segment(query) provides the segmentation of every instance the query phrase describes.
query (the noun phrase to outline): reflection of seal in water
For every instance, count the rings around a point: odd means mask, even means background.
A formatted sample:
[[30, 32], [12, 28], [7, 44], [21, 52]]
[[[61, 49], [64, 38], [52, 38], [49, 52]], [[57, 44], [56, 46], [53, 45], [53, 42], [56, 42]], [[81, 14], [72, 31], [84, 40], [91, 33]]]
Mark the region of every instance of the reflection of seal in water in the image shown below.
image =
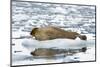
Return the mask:
[[56, 52], [52, 50], [46, 49], [36, 49], [35, 51], [31, 52], [31, 55], [36, 56], [52, 56], [56, 54]]
[[52, 49], [48, 48], [50, 49], [43, 48], [39, 48], [34, 51], [31, 52], [31, 55], [35, 56], [39, 56], [50, 57], [54, 56], [58, 54], [59, 54], [72, 55], [79, 52], [84, 52], [88, 49], [85, 47], [84, 47], [80, 49], [68, 49], [70, 50], [62, 49]]
[[80, 34], [76, 32], [72, 32], [66, 31], [57, 27], [50, 27], [52, 26], [48, 27], [38, 28], [33, 28], [30, 34], [30, 35], [35, 36], [35, 39], [43, 41], [41, 40], [49, 40], [58, 38], [62, 38], [75, 39], [77, 37], [78, 37], [82, 40], [86, 40], [88, 38], [84, 35], [80, 35]]
[[43, 48], [39, 48], [34, 51], [30, 53], [32, 54], [30, 55], [37, 56], [46, 56], [50, 57], [55, 55], [58, 54], [67, 53], [67, 51], [63, 49], [49, 49]]

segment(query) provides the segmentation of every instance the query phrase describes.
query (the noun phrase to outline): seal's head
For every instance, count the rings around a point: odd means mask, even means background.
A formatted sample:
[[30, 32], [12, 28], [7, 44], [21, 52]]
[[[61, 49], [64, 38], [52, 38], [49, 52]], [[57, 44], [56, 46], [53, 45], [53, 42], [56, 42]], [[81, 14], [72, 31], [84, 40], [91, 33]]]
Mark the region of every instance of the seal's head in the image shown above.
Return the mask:
[[30, 31], [30, 35], [35, 36], [35, 34], [38, 29], [39, 28], [33, 28], [31, 32]]
[[33, 52], [29, 53], [34, 56], [37, 55]]

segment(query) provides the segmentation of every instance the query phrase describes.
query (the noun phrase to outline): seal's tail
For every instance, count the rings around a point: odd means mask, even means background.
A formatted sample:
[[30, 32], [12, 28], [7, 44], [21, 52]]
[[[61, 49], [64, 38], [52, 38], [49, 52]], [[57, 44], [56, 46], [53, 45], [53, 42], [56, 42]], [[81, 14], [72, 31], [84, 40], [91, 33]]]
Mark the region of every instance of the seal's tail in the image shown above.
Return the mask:
[[82, 40], [87, 40], [87, 36], [85, 35], [77, 35], [77, 37], [78, 37]]

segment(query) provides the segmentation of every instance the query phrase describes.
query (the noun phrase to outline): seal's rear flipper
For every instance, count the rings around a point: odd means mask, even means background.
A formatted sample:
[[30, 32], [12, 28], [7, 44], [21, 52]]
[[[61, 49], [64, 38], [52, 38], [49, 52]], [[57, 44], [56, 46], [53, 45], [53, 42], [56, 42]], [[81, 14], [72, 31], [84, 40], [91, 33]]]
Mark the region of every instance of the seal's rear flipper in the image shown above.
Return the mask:
[[83, 52], [86, 52], [87, 48], [88, 47], [84, 47], [80, 50]]

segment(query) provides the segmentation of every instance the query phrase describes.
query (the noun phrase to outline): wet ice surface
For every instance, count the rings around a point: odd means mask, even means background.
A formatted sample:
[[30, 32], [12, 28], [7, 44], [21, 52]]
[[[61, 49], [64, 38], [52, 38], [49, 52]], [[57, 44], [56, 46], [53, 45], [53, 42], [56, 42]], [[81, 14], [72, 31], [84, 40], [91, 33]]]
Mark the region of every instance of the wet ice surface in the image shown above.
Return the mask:
[[[95, 44], [94, 40], [87, 40], [86, 44], [87, 48], [87, 50], [84, 54], [84, 52], [79, 52], [75, 54], [71, 55], [60, 55], [50, 58], [43, 57], [45, 58], [41, 57], [33, 57], [30, 53], [30, 52], [35, 50], [36, 45], [40, 45], [38, 44], [34, 41], [34, 42], [35, 43], [31, 42], [32, 40], [28, 39], [17, 39], [14, 43], [16, 43], [16, 45], [14, 46], [12, 46], [12, 50], [13, 48], [12, 53], [12, 59], [13, 65], [20, 65], [35, 64], [49, 63], [53, 63], [68, 62], [72, 62], [87, 61], [94, 61], [95, 59], [95, 45], [93, 44]], [[30, 46], [30, 44], [25, 42], [27, 41], [25, 40], [29, 40], [28, 41], [30, 40], [30, 42], [32, 44], [36, 44], [34, 47]], [[58, 45], [55, 47], [59, 48], [59, 43], [56, 42], [52, 44], [51, 46], [49, 45], [48, 47], [49, 48], [50, 47], [52, 47], [53, 44], [55, 45], [56, 44]], [[24, 41], [27, 45], [27, 46], [23, 46], [22, 44]], [[63, 43], [62, 46], [63, 44], [62, 48], [65, 49], [66, 46], [66, 43], [65, 46]], [[79, 50], [79, 46], [76, 45], [75, 48], [76, 50], [78, 48]], [[80, 48], [82, 48], [81, 44], [80, 43]], [[69, 48], [71, 47], [72, 48], [69, 44]], [[50, 43], [48, 40], [49, 43], [48, 44], [50, 44]], [[68, 48], [68, 47], [66, 48], [67, 50]], [[59, 39], [62, 40], [64, 39]], [[42, 45], [44, 44], [39, 44]], [[47, 49], [47, 45], [46, 47]], [[29, 44], [29, 47], [28, 45]], [[74, 50], [74, 47], [73, 48]]]
[[[75, 5], [51, 4], [38, 3], [22, 2], [13, 2], [12, 5], [12, 65], [19, 65], [36, 64], [52, 63], [69, 62], [87, 61], [94, 61], [95, 59], [95, 7], [93, 6], [83, 6]], [[33, 47], [30, 49], [28, 49], [24, 46], [21, 44], [28, 42], [33, 42], [31, 43], [32, 45], [34, 40], [34, 44], [37, 45], [36, 43], [37, 43], [35, 39], [30, 36], [29, 34], [33, 27], [40, 27], [49, 26], [47, 25], [54, 26], [58, 26], [62, 28], [63, 29], [70, 31], [70, 30], [73, 31], [77, 32], [81, 34], [83, 34], [87, 36], [88, 40], [85, 42], [88, 49], [87, 50], [85, 53], [82, 52], [74, 54], [75, 55], [61, 56], [50, 58], [44, 58], [34, 57], [30, 55], [30, 52], [36, 49], [33, 49]], [[58, 48], [60, 47], [56, 45], [60, 45], [61, 48], [65, 47], [65, 43], [67, 43], [62, 40], [63, 46], [61, 46], [57, 40], [53, 40], [53, 43], [50, 43], [55, 45], [53, 46]], [[77, 39], [74, 42], [76, 41], [76, 45], [80, 43], [84, 44], [84, 42]], [[52, 41], [46, 41], [49, 43]], [[74, 47], [77, 48], [79, 48], [79, 46]], [[49, 47], [53, 47], [51, 46], [48, 44]], [[32, 46], [28, 46], [29, 48]], [[40, 43], [39, 45], [41, 45]], [[70, 45], [69, 47], [71, 47]], [[80, 46], [81, 48], [81, 45]]]

